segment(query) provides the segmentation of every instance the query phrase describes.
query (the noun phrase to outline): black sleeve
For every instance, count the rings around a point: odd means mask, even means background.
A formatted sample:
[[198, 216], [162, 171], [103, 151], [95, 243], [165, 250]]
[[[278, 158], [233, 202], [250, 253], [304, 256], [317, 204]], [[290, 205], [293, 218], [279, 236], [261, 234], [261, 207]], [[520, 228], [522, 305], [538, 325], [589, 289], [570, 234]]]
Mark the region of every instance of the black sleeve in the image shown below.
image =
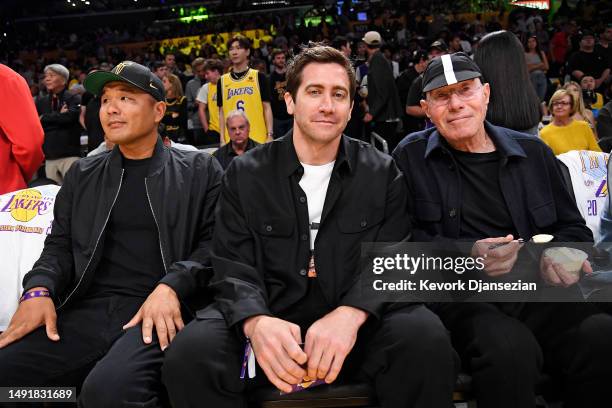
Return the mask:
[[422, 98], [422, 76], [418, 76], [412, 83], [409, 90], [407, 99], [406, 106], [420, 106], [420, 101]]
[[80, 96], [76, 95], [65, 95], [61, 104], [65, 103], [68, 108], [68, 112], [52, 112], [44, 114], [41, 119], [41, 123], [44, 125], [65, 125], [78, 124], [80, 113], [80, 103], [81, 101]]
[[612, 103], [609, 103], [601, 109], [598, 116], [597, 121], [597, 133], [600, 140], [612, 138]]
[[85, 92], [82, 96], [81, 101], [81, 105], [83, 106], [87, 106], [87, 105], [94, 97], [94, 95], [89, 92]]
[[195, 292], [199, 288], [205, 288], [213, 274], [210, 258], [211, 244], [214, 226], [214, 210], [218, 199], [223, 171], [218, 161], [210, 156], [200, 153], [199, 162], [195, 165], [197, 173], [203, 177], [197, 177], [199, 190], [192, 193], [204, 196], [200, 212], [195, 219], [199, 224], [197, 239], [194, 249], [188, 259], [175, 262], [168, 269], [168, 273], [158, 282], [166, 284], [174, 289], [180, 299], [184, 299]]
[[261, 98], [262, 102], [270, 102], [270, 87], [268, 79], [264, 73], [260, 72], [258, 72], [258, 81], [261, 94]]
[[263, 272], [255, 267], [257, 263], [255, 256], [255, 239], [246, 219], [245, 209], [241, 200], [239, 190], [239, 173], [237, 160], [233, 160], [228, 167], [223, 178], [221, 192], [216, 211], [216, 222], [211, 259], [214, 271], [214, 276], [211, 286], [215, 293], [215, 299], [227, 323], [231, 327], [252, 316], [259, 315], [272, 315], [268, 305]]
[[24, 292], [35, 287], [46, 287], [56, 303], [58, 298], [63, 296], [73, 280], [74, 272], [71, 229], [73, 194], [76, 184], [78, 162], [75, 162], [70, 168], [56, 197], [53, 212], [54, 218], [52, 224], [51, 233], [47, 237], [40, 257], [34, 264], [30, 272], [26, 274], [23, 280], [23, 286]]
[[394, 82], [392, 72], [387, 62], [384, 57], [375, 55], [372, 59], [370, 65], [368, 72], [368, 90], [367, 101], [369, 109], [369, 112], [373, 117], [375, 121], [384, 109], [389, 99], [389, 95], [395, 85]]
[[217, 83], [217, 105], [220, 109], [223, 105], [223, 94], [222, 87], [223, 89], [222, 82], [222, 78], [219, 78], [218, 82]]

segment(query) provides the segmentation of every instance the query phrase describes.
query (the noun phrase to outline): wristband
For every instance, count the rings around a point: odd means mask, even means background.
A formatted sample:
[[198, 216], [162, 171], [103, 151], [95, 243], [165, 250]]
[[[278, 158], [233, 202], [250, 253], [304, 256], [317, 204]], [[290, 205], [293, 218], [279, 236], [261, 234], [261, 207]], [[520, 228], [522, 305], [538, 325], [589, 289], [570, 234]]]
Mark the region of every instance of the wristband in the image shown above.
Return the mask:
[[25, 292], [27, 293], [23, 294], [19, 300], [19, 304], [20, 303], [26, 300], [37, 297], [50, 297], [50, 294], [48, 290], [34, 290], [36, 291]]

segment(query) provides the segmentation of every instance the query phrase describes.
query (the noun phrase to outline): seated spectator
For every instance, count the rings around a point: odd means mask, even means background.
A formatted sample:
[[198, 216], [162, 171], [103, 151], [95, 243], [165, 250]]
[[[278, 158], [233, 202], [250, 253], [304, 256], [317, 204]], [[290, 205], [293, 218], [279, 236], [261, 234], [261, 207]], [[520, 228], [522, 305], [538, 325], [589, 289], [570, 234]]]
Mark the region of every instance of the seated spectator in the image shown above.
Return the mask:
[[45, 67], [44, 71], [45, 75], [44, 82], [49, 94], [36, 100], [36, 106], [45, 135], [43, 147], [46, 160], [45, 165], [46, 177], [61, 185], [65, 175], [72, 164], [80, 158], [80, 139], [81, 127], [79, 122], [80, 110], [80, 97], [74, 95], [67, 91], [66, 86], [69, 76], [69, 70], [61, 64], [52, 64]]
[[586, 75], [582, 77], [580, 82], [582, 90], [582, 94], [586, 109], [592, 110], [594, 118], [597, 118], [597, 114], [599, 110], [603, 107], [604, 103], [603, 95], [595, 90], [595, 80], [592, 76]]
[[553, 117], [552, 122], [543, 128], [539, 134], [542, 139], [553, 151], [557, 155], [573, 150], [582, 150], [601, 151], [599, 146], [592, 131], [586, 122], [574, 119], [575, 109], [574, 94], [567, 90], [562, 89], [555, 92], [551, 98], [549, 105], [549, 109]]
[[[486, 266], [479, 277], [497, 282], [517, 278], [541, 280], [552, 286], [570, 286], [567, 290], [576, 293], [578, 278], [544, 258], [539, 269], [514, 268], [521, 246], [516, 240], [520, 237], [527, 240], [539, 233], [553, 234], [556, 242], [591, 242], [592, 236], [565, 187], [555, 156], [540, 140], [509, 129], [492, 125], [485, 120], [489, 95], [489, 84], [482, 83], [478, 66], [465, 54], [458, 53], [434, 59], [428, 66], [423, 79], [425, 97], [420, 103], [436, 127], [407, 136], [392, 154], [403, 173], [410, 192], [408, 202], [414, 241], [450, 240], [477, 241], [472, 255], [486, 257]], [[612, 337], [612, 316], [600, 313], [592, 304], [550, 303], [505, 304], [466, 302], [431, 305], [451, 333], [452, 342], [466, 368], [472, 375], [472, 387], [478, 407], [512, 408], [535, 407], [536, 387], [544, 370], [563, 385], [564, 407], [596, 407], [609, 405], [608, 385], [612, 379], [612, 348], [602, 338]], [[495, 243], [506, 243], [501, 251], [489, 247]], [[583, 263], [584, 271], [591, 271], [590, 265]]]
[[571, 81], [564, 84], [561, 88], [568, 90], [572, 95], [574, 99], [574, 110], [575, 112], [573, 118], [580, 121], [585, 121], [594, 132], [596, 128], [596, 122], [593, 113], [588, 109], [587, 109], [583, 98], [583, 94], [581, 86], [577, 82]]
[[607, 57], [595, 49], [595, 38], [592, 31], [585, 29], [580, 34], [580, 49], [569, 57], [568, 64], [568, 70], [574, 80], [578, 82], [586, 75], [595, 77], [595, 88], [603, 90], [603, 86], [610, 76], [610, 62]]
[[41, 164], [44, 158], [42, 147], [44, 135], [27, 83], [22, 77], [5, 65], [0, 64], [0, 100], [3, 104], [0, 114], [0, 194], [6, 193], [25, 188], [27, 184]]
[[225, 171], [234, 158], [243, 154], [247, 151], [255, 147], [260, 144], [250, 138], [250, 123], [244, 111], [240, 110], [235, 110], [228, 113], [226, 124], [230, 139], [230, 142], [221, 147], [213, 153]]
[[187, 112], [187, 103], [183, 91], [182, 85], [179, 77], [173, 74], [167, 74], [162, 80], [166, 93], [166, 111], [162, 123], [165, 127], [164, 136], [169, 137], [172, 141], [179, 142], [183, 142], [186, 140], [188, 115]]

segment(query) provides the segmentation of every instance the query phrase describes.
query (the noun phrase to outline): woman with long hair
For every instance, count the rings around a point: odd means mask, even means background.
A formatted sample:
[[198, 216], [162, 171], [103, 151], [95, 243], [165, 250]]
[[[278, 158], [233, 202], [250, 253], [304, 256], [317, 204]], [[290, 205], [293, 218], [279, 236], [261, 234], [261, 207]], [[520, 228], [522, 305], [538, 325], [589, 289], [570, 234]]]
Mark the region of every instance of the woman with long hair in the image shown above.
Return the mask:
[[588, 124], [594, 133], [596, 128], [596, 123], [593, 114], [590, 110], [586, 108], [582, 94], [582, 88], [577, 82], [573, 81], [569, 81], [564, 84], [561, 88], [570, 91], [574, 97], [574, 104], [575, 102], [574, 111], [574, 119], [584, 121]]
[[548, 84], [548, 80], [546, 76], [549, 66], [545, 53], [540, 48], [538, 39], [534, 34], [527, 39], [525, 46], [525, 57], [530, 78], [536, 92], [541, 102], [544, 101], [546, 95]]
[[180, 80], [175, 74], [169, 74], [162, 79], [166, 93], [166, 111], [162, 121], [165, 126], [165, 130], [163, 135], [168, 137], [175, 142], [182, 142], [186, 140], [187, 128], [187, 105]]
[[480, 41], [474, 55], [474, 60], [481, 69], [484, 81], [490, 84], [491, 92], [486, 119], [492, 124], [531, 134], [536, 136], [540, 117], [539, 99], [531, 83], [525, 60], [524, 48], [518, 38], [511, 32], [502, 30], [485, 35]]
[[602, 152], [589, 125], [584, 121], [574, 119], [576, 103], [574, 93], [565, 89], [561, 89], [556, 91], [550, 99], [549, 108], [553, 116], [552, 122], [541, 130], [540, 137], [553, 151], [557, 155], [573, 150], [588, 150]]

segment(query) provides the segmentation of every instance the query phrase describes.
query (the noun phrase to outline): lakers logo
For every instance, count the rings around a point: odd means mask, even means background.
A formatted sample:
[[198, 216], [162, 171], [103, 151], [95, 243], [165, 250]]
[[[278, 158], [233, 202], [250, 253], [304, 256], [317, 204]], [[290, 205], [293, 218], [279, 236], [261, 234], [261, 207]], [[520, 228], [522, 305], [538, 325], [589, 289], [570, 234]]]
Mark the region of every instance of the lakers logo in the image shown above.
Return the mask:
[[48, 200], [44, 199], [40, 191], [35, 189], [27, 189], [18, 192], [12, 196], [6, 204], [1, 207], [0, 212], [9, 212], [14, 220], [21, 222], [28, 222], [38, 215], [46, 213], [51, 203]]

